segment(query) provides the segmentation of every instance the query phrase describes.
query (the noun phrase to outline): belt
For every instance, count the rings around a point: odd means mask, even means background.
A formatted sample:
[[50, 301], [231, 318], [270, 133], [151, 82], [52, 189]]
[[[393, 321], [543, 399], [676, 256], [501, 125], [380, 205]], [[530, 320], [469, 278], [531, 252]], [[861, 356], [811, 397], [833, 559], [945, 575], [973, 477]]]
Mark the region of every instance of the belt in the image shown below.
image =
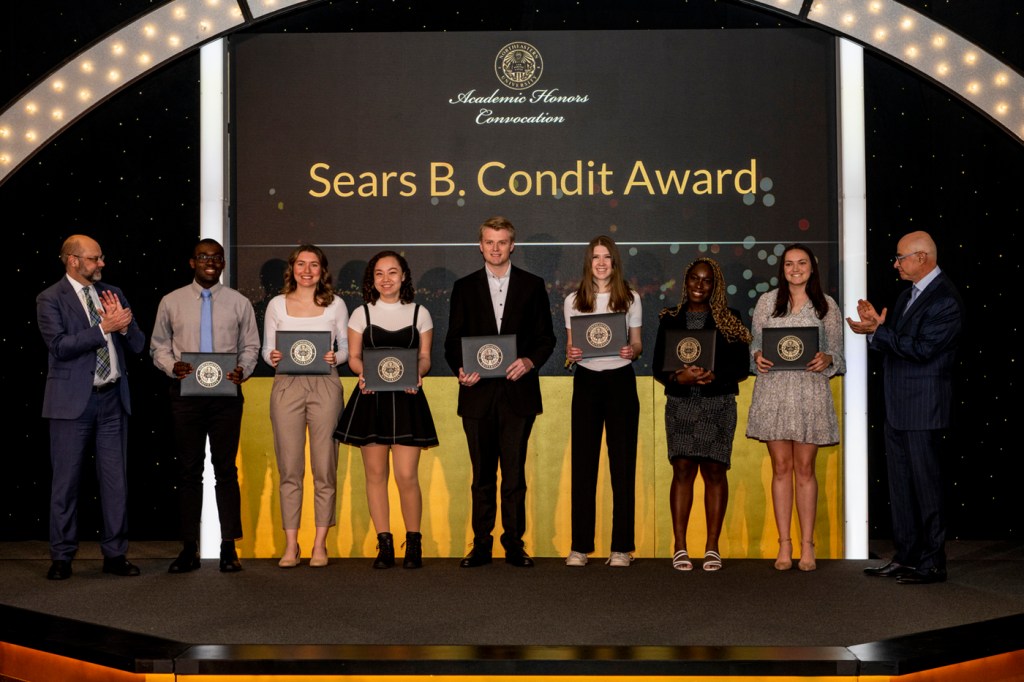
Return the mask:
[[117, 387], [120, 379], [115, 380], [115, 381], [104, 384], [97, 386], [92, 386], [92, 392], [97, 394], [106, 392], [113, 389], [113, 388]]

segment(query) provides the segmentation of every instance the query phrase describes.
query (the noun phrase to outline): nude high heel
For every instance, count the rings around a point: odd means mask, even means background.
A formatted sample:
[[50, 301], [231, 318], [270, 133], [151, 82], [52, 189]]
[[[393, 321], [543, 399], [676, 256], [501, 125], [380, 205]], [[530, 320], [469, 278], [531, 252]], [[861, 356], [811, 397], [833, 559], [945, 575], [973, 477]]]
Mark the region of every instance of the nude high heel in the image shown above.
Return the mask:
[[816, 561], [814, 551], [815, 544], [811, 541], [803, 541], [802, 546], [801, 557], [798, 564], [799, 570], [807, 572], [816, 570]]
[[[792, 545], [791, 538], [780, 538], [779, 543], [780, 547], [779, 551], [779, 555], [774, 564], [774, 569], [782, 571], [792, 569]], [[786, 556], [783, 556], [783, 548], [788, 544], [790, 548]]]

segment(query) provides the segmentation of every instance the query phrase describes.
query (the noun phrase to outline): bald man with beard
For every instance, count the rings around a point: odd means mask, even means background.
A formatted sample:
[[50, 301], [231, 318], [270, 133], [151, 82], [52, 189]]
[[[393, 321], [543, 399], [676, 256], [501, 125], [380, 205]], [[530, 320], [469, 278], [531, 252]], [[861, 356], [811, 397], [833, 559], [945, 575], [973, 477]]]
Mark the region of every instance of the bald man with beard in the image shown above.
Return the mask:
[[121, 576], [137, 576], [140, 570], [127, 560], [127, 499], [126, 454], [127, 419], [131, 409], [126, 370], [126, 352], [139, 353], [144, 346], [144, 337], [121, 290], [100, 281], [106, 261], [98, 243], [86, 235], [73, 235], [64, 242], [60, 254], [66, 275], [37, 296], [37, 324], [48, 350], [48, 370], [41, 416], [49, 420], [52, 475], [49, 528], [52, 564], [46, 577], [59, 581], [72, 577], [71, 562], [78, 548], [77, 510], [80, 476], [89, 444], [94, 445], [103, 524], [101, 543], [103, 572]]
[[884, 307], [880, 313], [866, 299], [858, 302], [858, 320], [846, 319], [853, 332], [867, 335], [869, 349], [884, 355], [885, 436], [895, 554], [891, 561], [881, 566], [864, 569], [867, 576], [897, 579], [900, 584], [928, 584], [946, 581], [945, 533], [946, 529], [939, 447], [943, 431], [949, 428], [952, 402], [952, 372], [964, 316], [964, 305], [955, 287], [938, 266], [936, 244], [926, 232], [910, 232], [899, 241], [893, 267], [911, 286], [899, 295], [891, 313]]

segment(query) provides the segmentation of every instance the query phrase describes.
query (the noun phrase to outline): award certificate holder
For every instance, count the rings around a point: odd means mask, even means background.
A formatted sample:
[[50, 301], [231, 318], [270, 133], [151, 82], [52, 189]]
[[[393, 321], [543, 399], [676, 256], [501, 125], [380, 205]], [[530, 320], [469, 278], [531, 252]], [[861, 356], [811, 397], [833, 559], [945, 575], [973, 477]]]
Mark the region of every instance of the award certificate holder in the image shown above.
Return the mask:
[[277, 373], [284, 374], [321, 375], [330, 373], [331, 366], [323, 360], [324, 355], [331, 349], [332, 340], [330, 331], [300, 331], [278, 330], [276, 334], [276, 347], [283, 355], [276, 368]]
[[627, 333], [625, 313], [600, 313], [596, 314], [577, 315], [570, 317], [570, 327], [572, 334], [572, 345], [582, 350], [583, 358], [618, 356], [621, 348], [627, 344]]
[[190, 374], [180, 380], [180, 396], [185, 397], [234, 397], [238, 395], [238, 387], [226, 376], [237, 367], [237, 355], [233, 353], [200, 353], [186, 352], [181, 354], [181, 361], [191, 364], [193, 370]]
[[479, 373], [481, 378], [505, 378], [507, 368], [517, 357], [516, 339], [515, 335], [494, 335], [484, 336], [462, 337], [463, 370], [465, 374]]
[[714, 370], [716, 338], [716, 329], [678, 329], [668, 330], [665, 335], [665, 344], [662, 370], [672, 372], [682, 369], [686, 365], [694, 365], [710, 371]]
[[418, 387], [418, 348], [379, 348], [379, 349], [363, 349], [363, 374], [365, 389], [377, 392], [400, 391]]
[[762, 356], [774, 363], [770, 371], [805, 371], [807, 365], [818, 351], [819, 332], [817, 327], [786, 327], [764, 328], [762, 332]]

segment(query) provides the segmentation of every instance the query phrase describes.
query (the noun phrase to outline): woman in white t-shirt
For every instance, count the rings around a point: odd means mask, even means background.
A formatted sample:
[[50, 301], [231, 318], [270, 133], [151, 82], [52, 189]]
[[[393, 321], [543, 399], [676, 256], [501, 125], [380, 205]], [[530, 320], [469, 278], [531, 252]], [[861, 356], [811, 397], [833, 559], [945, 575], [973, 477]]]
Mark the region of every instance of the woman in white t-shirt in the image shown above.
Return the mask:
[[[625, 280], [619, 251], [614, 241], [606, 236], [598, 236], [589, 243], [584, 260], [582, 278], [577, 290], [564, 299], [564, 316], [568, 337], [566, 353], [568, 363], [575, 363], [571, 412], [572, 487], [571, 500], [572, 534], [571, 551], [566, 560], [566, 566], [584, 566], [594, 549], [595, 501], [602, 433], [606, 431], [613, 504], [612, 536], [608, 564], [614, 567], [629, 567], [634, 549], [635, 485], [639, 408], [633, 362], [642, 352], [642, 313], [640, 297]], [[571, 317], [597, 313], [623, 313], [628, 334], [626, 342], [614, 356], [583, 358], [582, 339], [573, 344]]]
[[310, 563], [314, 567], [326, 566], [328, 562], [326, 539], [329, 528], [336, 523], [336, 492], [338, 448], [333, 436], [333, 429], [343, 404], [342, 388], [335, 367], [348, 359], [347, 323], [349, 314], [342, 300], [334, 294], [326, 256], [320, 248], [309, 244], [300, 246], [289, 256], [282, 293], [270, 301], [265, 316], [263, 358], [276, 369], [283, 355], [277, 347], [277, 331], [331, 331], [331, 347], [321, 359], [331, 367], [329, 373], [316, 375], [275, 375], [270, 401], [270, 413], [280, 480], [281, 509], [286, 545], [278, 566], [285, 568], [297, 567], [301, 557], [298, 535], [302, 506], [306, 435], [308, 427], [311, 471], [314, 485], [314, 515], [316, 530]]
[[[420, 568], [422, 564], [422, 538], [421, 534], [422, 498], [417, 475], [421, 449], [439, 445], [429, 406], [422, 390], [422, 378], [430, 370], [433, 323], [427, 309], [413, 302], [414, 294], [411, 271], [404, 257], [394, 251], [384, 251], [371, 258], [364, 273], [363, 288], [364, 305], [354, 309], [348, 325], [349, 367], [360, 379], [338, 423], [334, 435], [340, 442], [361, 447], [365, 473], [368, 506], [378, 537], [378, 552], [373, 568], [389, 568], [395, 565], [394, 539], [391, 532], [388, 487], [390, 450], [406, 532], [404, 568]], [[373, 392], [365, 389], [363, 348], [418, 348], [417, 387], [403, 391]]]

